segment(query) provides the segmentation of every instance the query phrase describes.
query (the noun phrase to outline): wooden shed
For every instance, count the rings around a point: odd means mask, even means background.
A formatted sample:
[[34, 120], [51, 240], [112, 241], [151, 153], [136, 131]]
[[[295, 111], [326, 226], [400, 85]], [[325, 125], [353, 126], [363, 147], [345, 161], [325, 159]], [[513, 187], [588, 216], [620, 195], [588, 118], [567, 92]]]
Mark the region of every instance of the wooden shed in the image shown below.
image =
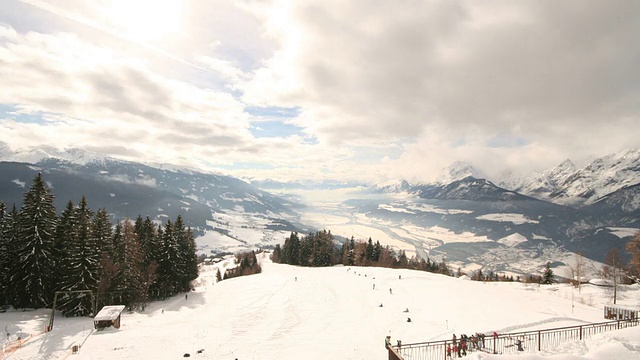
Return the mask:
[[121, 313], [124, 311], [125, 307], [124, 305], [114, 305], [112, 306], [104, 306], [100, 311], [94, 318], [94, 325], [95, 329], [100, 330], [112, 326], [116, 328], [120, 328], [121, 320]]
[[638, 319], [640, 310], [636, 309], [632, 309], [614, 305], [605, 305], [604, 310], [604, 317], [607, 319], [617, 320], [621, 320]]

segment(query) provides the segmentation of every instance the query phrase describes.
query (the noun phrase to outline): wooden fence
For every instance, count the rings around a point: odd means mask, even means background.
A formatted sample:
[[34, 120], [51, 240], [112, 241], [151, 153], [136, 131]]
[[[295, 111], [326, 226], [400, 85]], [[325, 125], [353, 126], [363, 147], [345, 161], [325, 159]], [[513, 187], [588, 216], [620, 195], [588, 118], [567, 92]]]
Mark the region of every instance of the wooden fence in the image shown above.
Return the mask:
[[[574, 326], [514, 333], [507, 333], [495, 335], [486, 334], [483, 348], [475, 348], [469, 340], [467, 352], [474, 351], [481, 351], [494, 354], [510, 354], [517, 353], [519, 349], [515, 345], [516, 341], [520, 340], [524, 352], [533, 352], [551, 349], [569, 341], [581, 340], [604, 332], [637, 326], [640, 324], [640, 319], [630, 319]], [[453, 347], [452, 339], [428, 342], [406, 344], [392, 346], [393, 353], [389, 350], [389, 360], [447, 360], [447, 346]]]

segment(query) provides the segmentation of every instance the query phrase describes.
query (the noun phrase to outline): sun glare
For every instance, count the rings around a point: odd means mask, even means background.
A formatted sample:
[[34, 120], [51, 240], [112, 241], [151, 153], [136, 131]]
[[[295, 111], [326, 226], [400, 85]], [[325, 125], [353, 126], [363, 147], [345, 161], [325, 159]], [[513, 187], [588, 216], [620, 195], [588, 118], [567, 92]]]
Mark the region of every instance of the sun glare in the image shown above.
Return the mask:
[[104, 14], [113, 25], [115, 27], [125, 35], [139, 41], [160, 41], [167, 36], [174, 35], [180, 31], [183, 25], [184, 5], [184, 0], [111, 0], [105, 9]]

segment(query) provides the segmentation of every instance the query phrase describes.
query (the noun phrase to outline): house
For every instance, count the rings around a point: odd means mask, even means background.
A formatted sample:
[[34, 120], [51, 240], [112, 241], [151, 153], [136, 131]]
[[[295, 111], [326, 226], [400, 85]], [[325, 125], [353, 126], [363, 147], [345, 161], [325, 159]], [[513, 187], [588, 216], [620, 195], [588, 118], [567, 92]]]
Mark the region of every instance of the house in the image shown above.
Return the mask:
[[121, 313], [124, 311], [125, 307], [124, 305], [114, 305], [112, 306], [104, 306], [100, 311], [94, 318], [94, 325], [95, 329], [100, 330], [112, 326], [116, 328], [120, 328], [121, 322]]

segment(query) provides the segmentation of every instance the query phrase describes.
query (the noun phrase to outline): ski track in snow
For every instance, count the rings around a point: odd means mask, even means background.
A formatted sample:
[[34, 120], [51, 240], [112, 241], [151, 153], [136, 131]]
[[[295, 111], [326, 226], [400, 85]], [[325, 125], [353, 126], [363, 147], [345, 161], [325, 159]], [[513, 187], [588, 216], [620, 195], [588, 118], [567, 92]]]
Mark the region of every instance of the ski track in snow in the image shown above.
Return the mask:
[[[122, 328], [93, 332], [91, 319], [57, 317], [53, 331], [28, 342], [8, 359], [14, 360], [63, 359], [73, 344], [82, 344], [79, 354], [73, 356], [73, 360], [151, 359], [158, 360], [179, 358], [188, 353], [195, 359], [277, 359], [282, 360], [315, 359], [380, 360], [388, 358], [383, 346], [384, 336], [391, 335], [393, 343], [399, 339], [405, 344], [450, 339], [453, 334], [497, 331], [502, 333], [535, 327], [541, 329], [555, 323], [578, 324], [603, 321], [601, 306], [591, 307], [577, 302], [572, 310], [571, 300], [562, 296], [563, 285], [556, 285], [557, 291], [546, 291], [542, 286], [537, 292], [517, 283], [488, 283], [465, 281], [445, 276], [410, 270], [354, 267], [306, 268], [275, 264], [263, 259], [263, 273], [224, 281], [218, 284], [199, 287], [185, 299], [184, 294], [149, 304], [144, 313], [123, 313]], [[18, 320], [11, 328], [33, 333], [47, 322], [49, 311], [39, 310], [31, 314], [19, 312], [0, 314], [0, 328], [4, 328], [8, 318]], [[625, 346], [616, 346], [616, 360], [636, 359], [640, 345], [623, 339]], [[472, 354], [466, 358], [473, 360], [485, 359], [508, 360], [510, 356], [492, 357], [487, 354]], [[626, 292], [630, 303], [637, 302], [640, 292], [637, 287]], [[567, 352], [582, 354], [591, 350], [574, 344]], [[215, 275], [215, 266], [208, 266], [209, 272], [200, 275], [209, 279]], [[37, 319], [37, 326], [26, 327], [29, 317]], [[609, 346], [609, 338], [603, 338], [601, 346]], [[575, 356], [553, 360], [576, 360]]]

